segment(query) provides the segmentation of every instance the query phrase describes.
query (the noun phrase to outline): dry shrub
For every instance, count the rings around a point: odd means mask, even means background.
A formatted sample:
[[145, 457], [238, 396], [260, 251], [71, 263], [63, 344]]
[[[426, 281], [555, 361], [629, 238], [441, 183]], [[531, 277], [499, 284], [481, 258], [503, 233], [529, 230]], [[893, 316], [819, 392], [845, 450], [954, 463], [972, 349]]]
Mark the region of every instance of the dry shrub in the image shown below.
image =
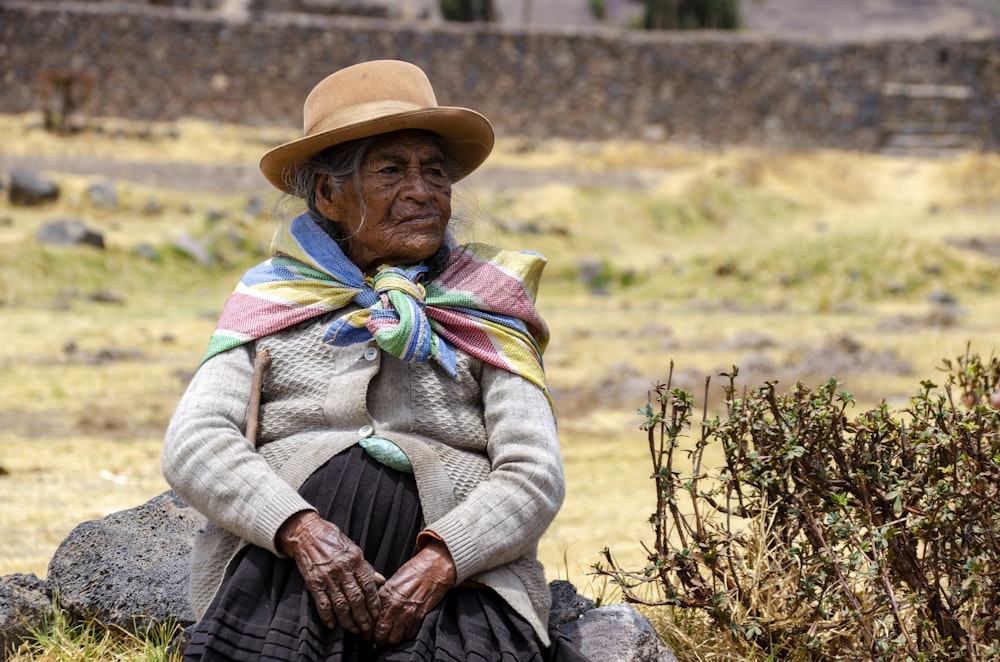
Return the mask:
[[[989, 403], [1000, 383], [1000, 359], [985, 360], [969, 353], [943, 365], [949, 376], [943, 390], [926, 380], [905, 410], [894, 411], [884, 404], [851, 418], [845, 414], [854, 401], [835, 378], [813, 390], [799, 384], [780, 395], [771, 382], [751, 391], [736, 392], [736, 368], [726, 375], [726, 416], [704, 418], [693, 450], [683, 452], [680, 441], [689, 429], [695, 397], [669, 383], [657, 385], [654, 400], [642, 410], [657, 491], [656, 511], [651, 517], [654, 539], [645, 569], [631, 570], [619, 566], [608, 549], [597, 573], [614, 579], [629, 602], [666, 609], [667, 639], [681, 651], [683, 636], [717, 642], [710, 653], [694, 653], [704, 659], [846, 660], [867, 657], [883, 660], [986, 660], [1000, 655], [1000, 585], [993, 580], [1000, 568], [1000, 412]], [[703, 465], [706, 449], [722, 446], [726, 466], [711, 468]], [[697, 616], [677, 616], [688, 610]]]

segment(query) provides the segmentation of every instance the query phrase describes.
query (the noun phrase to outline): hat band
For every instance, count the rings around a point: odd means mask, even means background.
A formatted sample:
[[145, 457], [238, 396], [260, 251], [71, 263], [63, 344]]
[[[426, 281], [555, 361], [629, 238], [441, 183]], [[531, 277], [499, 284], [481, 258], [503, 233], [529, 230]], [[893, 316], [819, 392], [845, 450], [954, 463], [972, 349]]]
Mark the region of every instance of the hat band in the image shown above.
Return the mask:
[[306, 137], [346, 127], [358, 123], [402, 113], [425, 109], [426, 106], [394, 100], [395, 101], [380, 101], [357, 104], [325, 116], [306, 132]]

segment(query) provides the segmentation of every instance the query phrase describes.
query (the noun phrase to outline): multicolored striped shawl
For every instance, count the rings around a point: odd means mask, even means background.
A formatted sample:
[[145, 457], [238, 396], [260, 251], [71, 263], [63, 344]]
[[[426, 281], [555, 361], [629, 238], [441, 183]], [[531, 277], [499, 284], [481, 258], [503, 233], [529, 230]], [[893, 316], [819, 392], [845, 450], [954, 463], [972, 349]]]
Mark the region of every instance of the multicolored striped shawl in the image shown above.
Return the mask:
[[368, 279], [310, 217], [303, 214], [277, 233], [272, 246], [273, 257], [248, 271], [227, 301], [203, 362], [215, 355], [316, 316], [342, 309], [355, 302], [360, 307], [335, 319], [323, 341], [338, 347], [373, 340], [385, 351], [406, 361], [436, 360], [450, 375], [455, 375], [455, 347], [491, 365], [524, 377], [548, 393], [541, 357], [548, 340], [548, 329], [533, 305], [545, 259], [536, 253], [505, 251], [477, 242], [454, 249], [441, 275], [424, 284], [425, 266], [385, 267]]

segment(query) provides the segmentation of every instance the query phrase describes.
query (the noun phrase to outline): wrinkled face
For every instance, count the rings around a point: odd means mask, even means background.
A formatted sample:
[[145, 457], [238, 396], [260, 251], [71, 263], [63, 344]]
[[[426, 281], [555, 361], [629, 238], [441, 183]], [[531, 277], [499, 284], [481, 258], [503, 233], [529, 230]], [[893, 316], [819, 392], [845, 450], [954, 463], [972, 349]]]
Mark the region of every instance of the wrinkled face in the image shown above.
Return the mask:
[[343, 194], [332, 190], [328, 178], [320, 181], [316, 194], [317, 207], [326, 217], [341, 224], [346, 240], [347, 255], [365, 274], [372, 274], [382, 265], [414, 264], [432, 256], [443, 244], [451, 212], [451, 182], [446, 170], [445, 155], [435, 141], [423, 131], [401, 131], [388, 134], [374, 143], [365, 156], [359, 174], [360, 188], [350, 181], [345, 184]]

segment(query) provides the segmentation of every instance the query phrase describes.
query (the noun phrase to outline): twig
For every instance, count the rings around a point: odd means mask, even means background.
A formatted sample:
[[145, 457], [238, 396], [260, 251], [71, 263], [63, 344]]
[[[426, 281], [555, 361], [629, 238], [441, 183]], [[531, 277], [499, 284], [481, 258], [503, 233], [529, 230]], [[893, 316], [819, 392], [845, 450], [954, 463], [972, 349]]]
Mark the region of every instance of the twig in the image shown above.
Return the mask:
[[245, 437], [250, 443], [251, 447], [256, 448], [257, 436], [259, 422], [260, 408], [264, 377], [271, 364], [270, 352], [268, 348], [262, 348], [256, 355], [252, 377], [252, 387], [250, 396]]

